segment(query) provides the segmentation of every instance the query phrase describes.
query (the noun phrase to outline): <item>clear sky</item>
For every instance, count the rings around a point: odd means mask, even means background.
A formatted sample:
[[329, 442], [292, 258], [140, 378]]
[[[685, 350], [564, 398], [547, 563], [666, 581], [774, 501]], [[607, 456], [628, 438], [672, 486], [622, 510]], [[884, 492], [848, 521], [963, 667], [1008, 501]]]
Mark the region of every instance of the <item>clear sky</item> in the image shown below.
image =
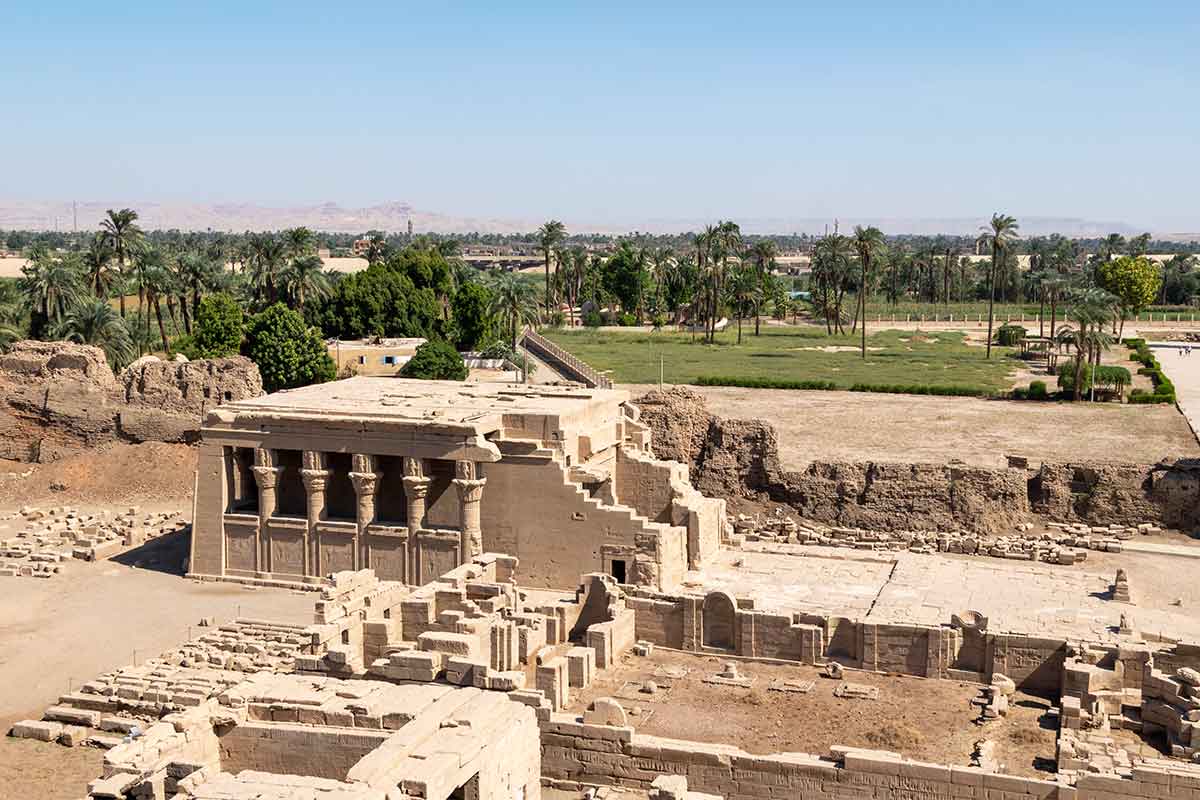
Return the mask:
[[605, 222], [698, 217], [960, 217], [1005, 212], [1126, 222], [1159, 230], [1200, 230], [1200, 5], [1193, 0], [1142, 3], [1064, 0], [993, 2], [690, 2], [224, 2], [0, 1], [0, 197], [18, 200], [130, 200], [365, 205], [396, 200], [447, 214]]

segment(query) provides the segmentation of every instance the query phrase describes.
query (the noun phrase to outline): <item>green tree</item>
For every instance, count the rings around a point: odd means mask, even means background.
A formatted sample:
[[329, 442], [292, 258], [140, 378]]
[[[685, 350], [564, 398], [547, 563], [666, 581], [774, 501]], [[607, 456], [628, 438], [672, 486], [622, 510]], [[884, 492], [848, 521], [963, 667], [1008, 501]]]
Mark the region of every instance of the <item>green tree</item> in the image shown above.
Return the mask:
[[[874, 258], [884, 247], [884, 238], [882, 232], [876, 227], [868, 227], [856, 226], [854, 230], [853, 245], [858, 255], [861, 271], [861, 278], [859, 288], [859, 318], [862, 326], [861, 335], [861, 358], [866, 359], [866, 304], [869, 286], [869, 276]], [[948, 272], [949, 256], [947, 256], [947, 276]]]
[[[144, 231], [137, 225], [138, 215], [133, 209], [125, 208], [118, 211], [108, 210], [106, 218], [101, 222], [100, 237], [117, 261], [119, 272], [125, 273], [132, 258], [143, 246], [145, 239]], [[120, 312], [122, 317], [126, 316], [125, 296], [123, 292], [120, 297]]]
[[402, 377], [429, 380], [446, 380], [461, 381], [466, 379], [468, 370], [461, 355], [447, 342], [440, 340], [430, 340], [419, 346], [414, 355], [404, 366], [400, 373]]
[[621, 242], [616, 252], [604, 262], [602, 274], [602, 285], [605, 292], [616, 299], [624, 312], [635, 314], [639, 312], [640, 300], [642, 296], [645, 277], [644, 262], [642, 255], [632, 243], [627, 240]]
[[23, 276], [20, 280], [20, 287], [33, 311], [32, 333], [36, 336], [57, 325], [72, 307], [78, 303], [83, 294], [81, 270], [71, 259], [53, 257], [45, 247], [33, 247], [27, 254], [27, 264], [22, 267]]
[[253, 317], [246, 326], [245, 354], [258, 365], [265, 389], [270, 392], [332, 380], [335, 376], [335, 366], [317, 329], [307, 326], [302, 316], [279, 302]]
[[552, 219], [543, 224], [537, 232], [539, 246], [543, 253], [545, 272], [545, 290], [544, 305], [548, 315], [552, 307], [550, 269], [552, 252], [566, 237], [566, 231], [563, 223]]
[[193, 337], [193, 350], [197, 358], [220, 358], [235, 354], [239, 351], [243, 337], [244, 315], [242, 308], [233, 297], [226, 293], [215, 293], [203, 298], [197, 311]]
[[87, 275], [87, 282], [97, 298], [105, 299], [110, 296], [114, 281], [117, 276], [112, 269], [113, 254], [102, 234], [97, 234], [89, 240], [89, 245], [82, 255], [82, 263]]
[[134, 347], [126, 323], [105, 300], [92, 299], [75, 306], [68, 312], [53, 330], [54, 338], [100, 347], [104, 352], [111, 368], [116, 371], [125, 366], [133, 359]]
[[995, 212], [988, 226], [983, 226], [982, 232], [978, 238], [978, 243], [992, 251], [988, 276], [989, 310], [986, 357], [990, 359], [993, 333], [995, 290], [998, 267], [1015, 236], [1019, 226], [1014, 217]]
[[432, 289], [416, 287], [412, 279], [392, 262], [375, 262], [365, 270], [344, 277], [337, 281], [327, 298], [312, 302], [306, 310], [306, 317], [318, 323], [326, 336], [347, 339], [360, 339], [374, 336], [437, 338], [443, 335], [439, 305]]
[[453, 318], [455, 325], [457, 346], [466, 351], [476, 351], [494, 337], [494, 315], [492, 309], [493, 294], [487, 287], [471, 282], [461, 286], [455, 294], [452, 303]]
[[1096, 275], [1098, 285], [1116, 297], [1120, 308], [1121, 328], [1122, 334], [1124, 321], [1128, 313], [1136, 314], [1152, 303], [1157, 295], [1162, 281], [1162, 274], [1158, 266], [1145, 256], [1127, 256], [1100, 263], [1097, 268]]
[[[755, 268], [755, 277], [760, 289], [764, 289], [774, 267], [777, 254], [777, 247], [774, 241], [769, 239], [760, 239], [751, 246], [748, 255]], [[755, 336], [760, 336], [761, 298], [764, 294], [760, 292], [754, 306], [755, 326]]]

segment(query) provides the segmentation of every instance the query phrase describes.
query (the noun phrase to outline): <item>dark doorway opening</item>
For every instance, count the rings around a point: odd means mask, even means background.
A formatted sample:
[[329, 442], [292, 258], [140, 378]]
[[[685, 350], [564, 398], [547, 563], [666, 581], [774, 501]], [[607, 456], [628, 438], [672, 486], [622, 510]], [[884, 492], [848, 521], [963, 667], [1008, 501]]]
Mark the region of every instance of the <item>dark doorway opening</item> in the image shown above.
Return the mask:
[[625, 584], [627, 576], [627, 567], [625, 559], [613, 559], [611, 565], [611, 573], [614, 579], [620, 584]]

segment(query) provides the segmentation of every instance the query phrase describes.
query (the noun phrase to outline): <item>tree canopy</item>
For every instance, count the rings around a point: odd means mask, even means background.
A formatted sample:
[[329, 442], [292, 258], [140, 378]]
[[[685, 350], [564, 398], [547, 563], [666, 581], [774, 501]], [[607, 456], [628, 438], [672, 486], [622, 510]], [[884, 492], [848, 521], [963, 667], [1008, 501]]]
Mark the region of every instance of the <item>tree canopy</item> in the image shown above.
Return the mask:
[[461, 355], [447, 342], [440, 340], [431, 340], [418, 347], [413, 357], [405, 364], [400, 373], [402, 377], [430, 380], [447, 380], [462, 381], [468, 376], [468, 370]]
[[246, 327], [245, 354], [258, 365], [265, 389], [269, 392], [332, 380], [335, 376], [335, 366], [318, 331], [306, 325], [300, 314], [278, 302], [252, 318]]

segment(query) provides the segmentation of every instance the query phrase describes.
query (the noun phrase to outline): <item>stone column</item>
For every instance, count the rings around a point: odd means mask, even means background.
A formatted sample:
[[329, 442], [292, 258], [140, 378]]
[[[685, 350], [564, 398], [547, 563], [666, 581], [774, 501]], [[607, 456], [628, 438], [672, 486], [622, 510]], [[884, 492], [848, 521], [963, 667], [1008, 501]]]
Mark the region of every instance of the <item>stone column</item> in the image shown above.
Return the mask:
[[303, 548], [304, 556], [303, 572], [308, 576], [320, 576], [321, 572], [319, 549], [320, 544], [317, 524], [325, 516], [326, 504], [325, 492], [331, 471], [325, 468], [325, 458], [323, 453], [312, 451], [304, 451], [300, 473], [306, 492], [307, 526]]
[[372, 455], [355, 454], [352, 459], [352, 470], [349, 476], [354, 486], [357, 500], [356, 515], [358, 530], [355, 550], [356, 560], [355, 569], [362, 569], [370, 567], [369, 550], [367, 543], [367, 528], [376, 519], [376, 498], [382, 473], [375, 471], [376, 460]]
[[418, 532], [425, 527], [426, 507], [426, 500], [431, 479], [424, 474], [424, 460], [417, 458], [405, 457], [403, 461], [404, 465], [404, 475], [402, 479], [407, 506], [408, 539], [406, 550], [406, 581], [411, 584], [420, 584], [420, 542]]
[[404, 460], [404, 473], [403, 482], [407, 504], [407, 518], [410, 535], [417, 530], [425, 527], [426, 499], [431, 479], [425, 476], [423, 461], [417, 458], [406, 458]]
[[258, 447], [255, 451], [255, 464], [251, 467], [259, 492], [259, 522], [256, 546], [256, 557], [255, 568], [256, 572], [270, 572], [270, 557], [269, 538], [267, 528], [269, 518], [274, 514], [277, 502], [276, 488], [279, 474], [283, 469], [274, 465], [274, 454], [272, 450]]
[[465, 563], [482, 552], [481, 510], [480, 506], [483, 488], [487, 478], [477, 477], [475, 462], [459, 461], [455, 464], [457, 476], [453, 482], [458, 491], [460, 500], [461, 538], [460, 556], [461, 562]]

